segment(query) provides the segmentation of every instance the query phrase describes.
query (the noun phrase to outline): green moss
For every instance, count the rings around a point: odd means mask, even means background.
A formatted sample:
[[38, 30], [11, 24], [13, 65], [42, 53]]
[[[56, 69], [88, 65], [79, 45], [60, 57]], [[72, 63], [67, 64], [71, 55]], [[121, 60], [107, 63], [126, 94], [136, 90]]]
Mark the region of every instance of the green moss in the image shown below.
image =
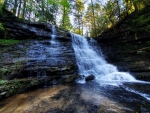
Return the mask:
[[0, 45], [11, 45], [21, 43], [23, 41], [11, 39], [0, 39]]
[[0, 85], [4, 85], [5, 84], [9, 82], [6, 80], [0, 80]]
[[0, 23], [0, 31], [4, 31], [5, 29], [2, 23]]
[[1, 79], [5, 79], [6, 74], [7, 76], [8, 70], [9, 69], [4, 68], [0, 68], [0, 77]]
[[30, 85], [33, 86], [38, 84], [38, 81], [36, 80], [34, 80], [30, 82]]

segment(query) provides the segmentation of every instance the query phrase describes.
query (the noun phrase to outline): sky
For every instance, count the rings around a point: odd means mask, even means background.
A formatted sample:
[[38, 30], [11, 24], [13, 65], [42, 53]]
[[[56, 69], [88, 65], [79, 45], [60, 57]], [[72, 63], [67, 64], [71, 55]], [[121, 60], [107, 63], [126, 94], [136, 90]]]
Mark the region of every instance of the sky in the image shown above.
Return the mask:
[[[100, 3], [100, 1], [103, 6], [108, 0], [92, 0], [93, 2], [93, 3], [98, 2]], [[85, 0], [86, 1], [84, 5], [85, 7], [85, 9], [86, 11], [89, 3], [90, 5], [91, 1], [91, 0]], [[70, 15], [70, 19], [72, 24], [74, 24], [74, 16], [72, 15]], [[84, 27], [84, 30], [83, 31], [85, 35], [86, 30]]]

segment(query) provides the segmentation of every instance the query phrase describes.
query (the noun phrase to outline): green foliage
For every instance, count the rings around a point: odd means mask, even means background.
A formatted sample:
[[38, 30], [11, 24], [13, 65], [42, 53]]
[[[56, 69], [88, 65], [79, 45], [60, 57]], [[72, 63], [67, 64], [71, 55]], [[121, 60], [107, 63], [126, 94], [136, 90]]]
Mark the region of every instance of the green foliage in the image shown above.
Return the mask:
[[[150, 16], [145, 14], [145, 15], [136, 16], [138, 17], [134, 19], [133, 18], [132, 22], [134, 25], [135, 26], [139, 27], [140, 26], [139, 30], [142, 31], [149, 33], [150, 33], [150, 24], [149, 26], [150, 20]], [[149, 13], [148, 12], [148, 14], [149, 14]]]
[[73, 31], [74, 33], [82, 35], [81, 32], [83, 32], [81, 29], [79, 32], [79, 29], [75, 29], [74, 27]]
[[16, 89], [12, 88], [9, 90], [10, 94], [11, 94], [15, 92], [15, 90]]
[[6, 80], [0, 80], [0, 85], [4, 85], [5, 84], [9, 82]]
[[16, 87], [20, 87], [20, 85], [21, 85], [19, 80], [15, 78], [14, 81], [14, 83]]
[[2, 23], [0, 23], [0, 31], [4, 31], [5, 30]]
[[67, 0], [61, 0], [60, 3], [63, 7], [65, 7], [69, 9], [70, 7], [69, 1]]
[[8, 69], [4, 68], [0, 68], [0, 77], [1, 79], [5, 79], [5, 77], [9, 71]]
[[19, 40], [7, 39], [0, 39], [0, 45], [11, 45], [19, 43], [23, 42]]
[[65, 29], [69, 29], [67, 30], [71, 29], [72, 25], [71, 24], [69, 16], [70, 11], [70, 7], [69, 2], [68, 0], [61, 0], [60, 5], [61, 3], [61, 8], [63, 13], [62, 14], [61, 24], [60, 27]]
[[139, 25], [148, 24], [149, 21], [150, 23], [150, 16], [142, 15], [141, 15], [136, 18], [137, 19], [132, 20], [132, 23]]
[[33, 81], [30, 82], [30, 83], [32, 87], [35, 83]]
[[[66, 29], [72, 29], [70, 18], [71, 12], [74, 17], [74, 28], [77, 28], [80, 34], [83, 34], [80, 32], [84, 31], [83, 28], [87, 30], [86, 32], [91, 33], [91, 35], [96, 36], [100, 34], [105, 29], [115, 26], [116, 23], [121, 19], [135, 11], [136, 11], [144, 7], [149, 5], [149, 0], [107, 0], [106, 4], [101, 3], [99, 0], [93, 1], [95, 0], [90, 0], [90, 3], [89, 3], [87, 8], [84, 7], [84, 2], [85, 4], [86, 0], [24, 0], [20, 3], [19, 1], [15, 0], [0, 0], [0, 14], [2, 11], [2, 7], [6, 9], [7, 10], [9, 6], [9, 10], [9, 11], [14, 13], [14, 15], [18, 16], [20, 19], [20, 17], [24, 20], [33, 21], [38, 22], [36, 21], [42, 22], [46, 22], [51, 23]], [[141, 25], [146, 23], [149, 22], [149, 15], [147, 18], [140, 16], [138, 21], [138, 25]], [[0, 23], [0, 30], [4, 30], [2, 23]], [[146, 31], [150, 32], [149, 26]], [[135, 22], [136, 24], [136, 20], [134, 20]]]
[[[0, 21], [0, 31], [1, 31], [5, 30], [2, 23]], [[2, 0], [0, 0], [0, 16], [2, 13]]]
[[57, 0], [48, 0], [48, 2], [47, 0], [48, 4], [57, 5], [59, 5], [59, 1]]

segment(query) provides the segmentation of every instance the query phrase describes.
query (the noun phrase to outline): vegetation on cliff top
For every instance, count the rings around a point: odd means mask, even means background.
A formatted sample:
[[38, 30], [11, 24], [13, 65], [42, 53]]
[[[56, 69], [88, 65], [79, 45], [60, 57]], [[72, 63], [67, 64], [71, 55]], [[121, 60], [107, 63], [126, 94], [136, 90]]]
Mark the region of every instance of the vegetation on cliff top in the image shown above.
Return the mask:
[[[97, 36], [106, 29], [115, 26], [116, 23], [132, 13], [137, 11], [145, 7], [150, 5], [150, 1], [148, 0], [105, 0], [107, 1], [99, 0], [96, 1], [92, 0], [74, 0], [76, 1], [70, 0], [44, 0], [40, 1], [26, 0], [15, 0], [11, 1], [7, 0], [0, 0], [0, 12], [2, 12], [1, 9], [4, 9], [9, 11], [19, 18], [24, 19], [22, 20], [27, 20], [30, 22], [45, 22], [54, 24], [59, 27], [67, 29], [79, 34], [95, 37]], [[139, 23], [138, 24], [144, 23], [148, 21], [149, 21], [149, 16], [148, 19], [145, 19]], [[135, 23], [139, 22], [139, 19], [142, 20], [143, 18], [144, 17], [140, 16], [138, 20], [134, 20]], [[0, 24], [0, 30], [4, 30], [3, 26], [4, 25]]]
[[23, 42], [19, 40], [7, 39], [0, 39], [0, 45], [11, 45], [16, 44], [21, 42]]

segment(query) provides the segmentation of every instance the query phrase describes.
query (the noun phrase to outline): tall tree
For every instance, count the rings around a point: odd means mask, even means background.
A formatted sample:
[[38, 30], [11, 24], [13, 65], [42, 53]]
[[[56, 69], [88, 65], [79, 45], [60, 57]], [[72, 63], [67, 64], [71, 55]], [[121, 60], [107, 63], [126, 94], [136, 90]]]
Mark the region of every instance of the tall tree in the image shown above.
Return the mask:
[[93, 21], [94, 31], [94, 35], [96, 38], [97, 34], [95, 21], [95, 16], [94, 9], [93, 0], [91, 0], [92, 11]]
[[82, 21], [83, 13], [85, 6], [84, 8], [84, 4], [82, 0], [76, 0], [75, 5], [74, 9], [75, 7], [75, 14], [74, 12], [75, 19], [75, 23], [77, 19], [77, 23], [78, 27], [77, 25], [78, 29], [78, 33], [83, 35], [83, 30], [82, 31], [81, 33], [81, 29], [83, 29], [83, 27], [82, 23], [84, 23]]
[[49, 22], [50, 22], [56, 25], [57, 25], [56, 20], [57, 22], [57, 18], [59, 7], [60, 1], [52, 0], [48, 0], [47, 2], [47, 6], [45, 15], [48, 23]]
[[18, 0], [15, 0], [13, 10], [13, 12], [16, 16], [18, 4]]
[[41, 2], [42, 5], [41, 6], [42, 11], [41, 12], [42, 18], [44, 21], [45, 11], [45, 0], [41, 0], [42, 4]]
[[[99, 24], [98, 21], [99, 18], [102, 14], [102, 10], [100, 4], [96, 3], [92, 4], [94, 5], [90, 4], [88, 7], [86, 13], [84, 17], [84, 18], [86, 25], [90, 30], [90, 36], [95, 37], [98, 35]], [[94, 10], [94, 18], [93, 15], [93, 8]]]
[[26, 8], [27, 0], [24, 0], [23, 5], [22, 18], [23, 19], [25, 19]]
[[70, 9], [70, 5], [68, 0], [61, 0], [60, 5], [61, 3], [62, 14], [61, 25], [59, 26], [66, 29], [70, 29], [71, 28], [71, 24], [69, 16]]
[[19, 0], [18, 12], [17, 16], [20, 17], [21, 10], [22, 0]]

